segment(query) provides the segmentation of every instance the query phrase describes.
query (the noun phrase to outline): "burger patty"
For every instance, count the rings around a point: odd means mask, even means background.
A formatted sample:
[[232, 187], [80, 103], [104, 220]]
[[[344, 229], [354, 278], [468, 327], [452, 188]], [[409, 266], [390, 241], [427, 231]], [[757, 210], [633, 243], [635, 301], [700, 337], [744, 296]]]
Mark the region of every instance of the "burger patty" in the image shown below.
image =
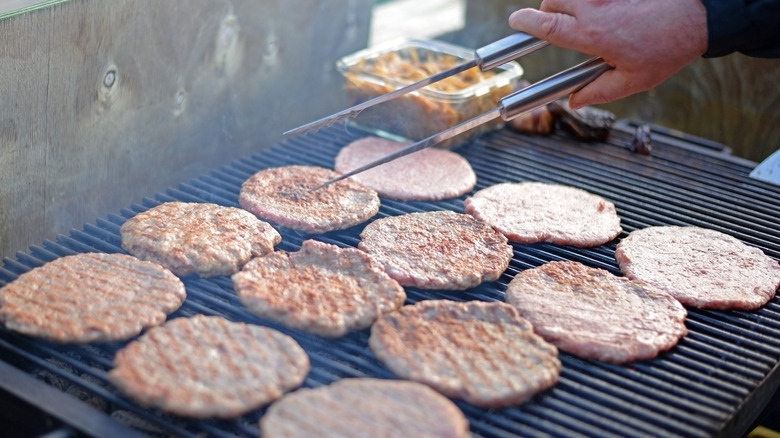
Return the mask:
[[365, 222], [378, 212], [380, 201], [377, 192], [349, 179], [339, 181], [314, 191], [309, 190], [331, 179], [338, 177], [338, 173], [322, 167], [297, 165], [291, 165], [260, 170], [243, 183], [239, 195], [240, 206], [260, 218], [288, 228], [314, 234], [343, 229]]
[[397, 376], [426, 384], [449, 397], [462, 399], [476, 406], [491, 408], [503, 407], [523, 402], [535, 394], [554, 385], [558, 380], [561, 369], [557, 348], [534, 333], [531, 323], [520, 316], [515, 308], [505, 303], [475, 301], [460, 303], [447, 300], [425, 300], [380, 317], [372, 327], [368, 345], [379, 359]]
[[577, 188], [561, 185], [536, 182], [521, 182], [496, 184], [481, 190], [465, 200], [464, 205], [465, 212], [492, 225], [514, 242], [528, 244], [546, 242], [558, 245], [569, 245], [579, 247], [592, 247], [604, 244], [619, 236], [622, 230], [614, 204], [601, 197]]
[[615, 256], [623, 274], [629, 278], [643, 280], [669, 293], [685, 305], [698, 308], [751, 310], [761, 307], [774, 297], [780, 283], [780, 264], [757, 248], [749, 246], [729, 235], [713, 230], [698, 227], [660, 226], [633, 231], [617, 245]]
[[156, 407], [173, 414], [196, 418], [233, 418], [276, 400], [285, 392], [299, 387], [310, 370], [310, 362], [306, 353], [293, 338], [269, 328], [250, 324], [233, 322], [218, 316], [197, 315], [189, 318], [177, 318], [151, 330], [116, 353], [114, 367], [108, 374], [111, 382], [141, 405]]
[[125, 254], [83, 253], [61, 257], [27, 272], [0, 290], [0, 319], [8, 329], [29, 335], [65, 343], [107, 342], [124, 340], [136, 335], [144, 329], [164, 322], [168, 314], [178, 309], [186, 298], [185, 286], [174, 274], [156, 263], [144, 261]]
[[685, 320], [687, 313], [683, 306], [669, 294], [647, 283], [616, 276], [603, 269], [591, 268], [574, 261], [559, 262], [553, 261], [536, 268], [525, 270], [517, 274], [506, 289], [506, 301], [518, 310], [521, 316], [529, 320], [538, 334], [562, 350], [586, 359], [593, 359], [615, 363], [621, 363], [654, 358], [661, 352], [674, 347], [680, 338], [687, 334]]
[[261, 256], [273, 251], [274, 246], [281, 242], [281, 235], [267, 223], [258, 219], [247, 210], [207, 203], [167, 202], [154, 207], [127, 220], [120, 229], [123, 248], [140, 259], [156, 262], [166, 267], [179, 276], [195, 274], [205, 277], [220, 275], [229, 275], [236, 272], [253, 257]]
[[496, 281], [506, 269], [513, 255], [513, 251], [506, 238], [490, 226], [468, 215], [447, 211], [434, 211], [408, 214], [375, 220], [363, 229], [358, 248], [367, 252], [384, 265], [385, 271], [402, 285], [428, 289], [464, 290], [478, 285], [484, 281]]
[[451, 401], [425, 385], [411, 381], [385, 380], [370, 378], [347, 378], [329, 385], [312, 389], [301, 389], [286, 395], [272, 405], [260, 421], [260, 434], [266, 438], [280, 437], [295, 438], [339, 437], [344, 438], [383, 437], [387, 438], [432, 437], [465, 438], [469, 436], [468, 421], [458, 407]]
[[[466, 159], [454, 152], [442, 149], [428, 148], [400, 158], [355, 175], [351, 178], [377, 191], [379, 195], [398, 200], [439, 200], [458, 197], [472, 190], [476, 183], [476, 175]], [[338, 172], [345, 173], [380, 158], [400, 150], [409, 145], [378, 137], [364, 137], [349, 144], [340, 150], [335, 159], [334, 169]]]
[[299, 252], [278, 251], [265, 257], [254, 259], [245, 266], [242, 271], [232, 276], [234, 287], [242, 303], [254, 314], [280, 322], [289, 327], [303, 330], [327, 337], [340, 337], [351, 331], [369, 327], [379, 315], [392, 311], [403, 305], [406, 296], [403, 288], [385, 273], [381, 264], [375, 261], [365, 252], [352, 248], [344, 248], [312, 240], [305, 240]]

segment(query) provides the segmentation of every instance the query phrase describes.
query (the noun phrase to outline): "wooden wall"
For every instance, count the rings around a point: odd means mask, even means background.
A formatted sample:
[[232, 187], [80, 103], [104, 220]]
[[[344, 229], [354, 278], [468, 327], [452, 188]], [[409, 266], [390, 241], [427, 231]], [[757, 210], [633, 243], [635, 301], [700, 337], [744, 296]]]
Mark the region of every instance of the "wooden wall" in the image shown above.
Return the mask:
[[147, 196], [278, 142], [283, 131], [344, 107], [347, 101], [334, 60], [367, 45], [371, 2], [360, 0], [129, 0], [113, 1], [73, 0], [0, 20], [0, 256], [7, 257], [125, 207]]
[[[147, 196], [278, 142], [285, 130], [345, 107], [348, 103], [334, 65], [337, 58], [367, 46], [372, 0], [135, 0], [107, 1], [85, 0], [47, 0], [40, 9], [30, 0], [13, 0], [30, 6], [25, 13], [0, 18], [0, 257], [7, 257], [132, 204]], [[737, 155], [759, 161], [780, 145], [780, 95], [778, 62], [734, 55], [719, 59], [700, 60], [657, 89], [606, 106], [621, 118], [638, 118], [727, 144]], [[537, 0], [474, 0], [466, 2], [465, 29], [444, 38], [467, 47], [478, 47], [510, 33], [506, 18], [518, 7], [539, 5]], [[538, 80], [585, 59], [580, 54], [550, 47], [521, 60], [529, 80]]]
[[[627, 98], [603, 107], [616, 113], [618, 118], [634, 118], [658, 124], [722, 143], [732, 148], [734, 155], [760, 162], [780, 147], [780, 60], [753, 58], [737, 54], [720, 58], [697, 60], [654, 90]], [[450, 39], [467, 47], [478, 47], [513, 32], [507, 23], [510, 13], [522, 7], [538, 7], [539, 0], [469, 0], [466, 7], [465, 28]], [[578, 53], [553, 47], [547, 47], [520, 60], [528, 80], [536, 81], [582, 61], [587, 58]]]

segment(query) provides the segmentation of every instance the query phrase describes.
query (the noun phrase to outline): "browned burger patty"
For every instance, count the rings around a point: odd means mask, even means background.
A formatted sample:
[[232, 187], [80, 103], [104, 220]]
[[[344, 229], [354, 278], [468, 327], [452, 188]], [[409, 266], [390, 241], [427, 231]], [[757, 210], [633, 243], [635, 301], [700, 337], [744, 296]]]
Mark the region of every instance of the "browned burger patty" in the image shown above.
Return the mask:
[[[350, 177], [377, 191], [381, 195], [396, 200], [439, 200], [458, 197], [472, 190], [476, 183], [476, 175], [468, 161], [457, 153], [442, 149], [428, 148]], [[408, 146], [409, 145], [377, 137], [364, 137], [349, 144], [340, 150], [335, 159], [334, 169], [338, 172], [345, 173]]]
[[384, 265], [386, 272], [402, 285], [428, 289], [462, 290], [476, 286], [483, 282], [497, 280], [507, 267], [513, 254], [512, 248], [505, 237], [490, 226], [468, 215], [447, 211], [412, 213], [375, 220], [364, 228], [358, 248], [367, 252]]
[[683, 306], [667, 293], [644, 282], [618, 277], [603, 269], [591, 268], [574, 261], [560, 262], [554, 261], [533, 269], [522, 271], [509, 283], [506, 293], [506, 301], [517, 309], [521, 315], [530, 321], [537, 333], [560, 349], [586, 359], [593, 359], [615, 363], [620, 363], [655, 358], [659, 352], [672, 348], [687, 332], [685, 325], [686, 311]]
[[615, 256], [624, 275], [632, 279], [641, 279], [669, 293], [682, 303], [695, 308], [752, 310], [761, 307], [774, 297], [780, 283], [780, 264], [757, 248], [749, 246], [729, 235], [713, 230], [696, 227], [663, 226], [646, 228], [631, 232], [616, 248]]
[[615, 239], [623, 231], [614, 204], [601, 197], [580, 189], [562, 185], [533, 182], [521, 182], [519, 183], [502, 183], [488, 187], [477, 192], [464, 203], [465, 212], [492, 225], [508, 237], [510, 241], [527, 244], [542, 242], [580, 247], [592, 247], [601, 245]]
[[423, 383], [450, 397], [462, 399], [476, 406], [492, 408], [507, 406], [523, 402], [535, 394], [554, 385], [558, 380], [561, 369], [557, 348], [534, 333], [531, 323], [521, 317], [515, 308], [507, 304], [498, 302], [469, 302], [461, 303], [445, 300], [429, 300], [419, 302], [383, 316], [372, 326], [369, 345], [378, 358], [399, 377]]
[[469, 436], [468, 421], [458, 407], [448, 399], [423, 384], [408, 381], [367, 378], [349, 378], [315, 389], [301, 389], [287, 395], [272, 405], [260, 422], [260, 435], [266, 438], [281, 437], [294, 438], [338, 437], [343, 438], [383, 437], [388, 438], [430, 437], [465, 438]]
[[176, 318], [161, 326], [151, 329], [139, 339], [129, 344], [115, 355], [114, 367], [107, 375], [119, 389], [142, 405], [156, 407], [173, 414], [196, 418], [232, 418], [276, 400], [285, 392], [300, 386], [311, 368], [307, 354], [294, 339], [270, 328], [230, 321], [218, 316], [197, 315], [189, 318]]
[[143, 261], [125, 254], [83, 253], [59, 258], [23, 274], [0, 290], [0, 319], [8, 329], [28, 335], [40, 337], [59, 342], [107, 342], [127, 339], [140, 333], [143, 329], [163, 323], [168, 314], [178, 309], [186, 298], [186, 292], [183, 283], [172, 273], [156, 263]]
[[138, 258], [156, 262], [166, 267], [179, 276], [195, 274], [205, 277], [235, 274], [250, 258], [270, 253], [281, 240], [280, 234], [267, 223], [258, 219], [247, 210], [207, 203], [166, 202], [139, 214], [127, 220], [120, 229], [123, 248]]
[[240, 206], [261, 218], [285, 227], [310, 233], [323, 233], [328, 231], [344, 229], [365, 222], [378, 212], [380, 201], [376, 192], [351, 179], [343, 180], [314, 191], [309, 190], [330, 179], [337, 177], [339, 174], [329, 169], [313, 166], [292, 165], [261, 170], [243, 183], [239, 196]]
[[369, 327], [379, 315], [392, 311], [403, 305], [406, 296], [403, 288], [385, 273], [381, 264], [375, 261], [365, 252], [352, 248], [344, 248], [312, 240], [305, 240], [299, 252], [278, 251], [265, 257], [254, 259], [244, 267], [242, 271], [232, 276], [234, 287], [242, 303], [254, 314], [280, 322], [286, 326], [311, 332], [325, 337], [340, 337], [351, 331]]

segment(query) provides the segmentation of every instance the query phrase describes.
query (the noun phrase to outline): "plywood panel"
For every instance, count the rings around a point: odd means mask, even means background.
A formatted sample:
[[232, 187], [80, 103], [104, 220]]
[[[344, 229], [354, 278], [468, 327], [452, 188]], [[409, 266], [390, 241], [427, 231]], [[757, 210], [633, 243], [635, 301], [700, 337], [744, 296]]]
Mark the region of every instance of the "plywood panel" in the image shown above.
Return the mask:
[[51, 7], [0, 20], [0, 256], [7, 256], [133, 203], [143, 197], [280, 141], [282, 131], [344, 107], [347, 103], [334, 60], [366, 46], [371, 3], [357, 0], [220, 0], [128, 0], [116, 1], [74, 0]]

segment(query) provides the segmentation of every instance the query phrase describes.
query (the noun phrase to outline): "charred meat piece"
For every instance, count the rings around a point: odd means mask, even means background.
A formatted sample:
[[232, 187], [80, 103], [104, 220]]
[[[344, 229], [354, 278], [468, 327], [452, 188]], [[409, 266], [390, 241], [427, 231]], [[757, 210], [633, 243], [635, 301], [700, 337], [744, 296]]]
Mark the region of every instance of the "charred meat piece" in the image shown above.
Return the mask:
[[642, 124], [637, 126], [634, 136], [628, 144], [628, 149], [633, 152], [645, 155], [650, 155], [652, 151], [651, 140], [651, 128], [649, 124]]
[[550, 110], [548, 104], [524, 113], [508, 122], [508, 125], [513, 129], [520, 132], [532, 134], [537, 134], [544, 135], [549, 134], [555, 129], [555, 116]]
[[571, 109], [565, 99], [553, 102], [547, 105], [549, 109], [555, 117], [556, 126], [580, 139], [590, 141], [605, 141], [609, 136], [612, 125], [615, 119], [615, 115], [608, 111], [589, 106], [576, 110]]
[[585, 107], [575, 111], [569, 107], [566, 99], [562, 99], [523, 114], [508, 122], [509, 126], [519, 132], [545, 135], [560, 129], [582, 140], [589, 141], [602, 141], [608, 139], [615, 117], [614, 113], [592, 107]]

